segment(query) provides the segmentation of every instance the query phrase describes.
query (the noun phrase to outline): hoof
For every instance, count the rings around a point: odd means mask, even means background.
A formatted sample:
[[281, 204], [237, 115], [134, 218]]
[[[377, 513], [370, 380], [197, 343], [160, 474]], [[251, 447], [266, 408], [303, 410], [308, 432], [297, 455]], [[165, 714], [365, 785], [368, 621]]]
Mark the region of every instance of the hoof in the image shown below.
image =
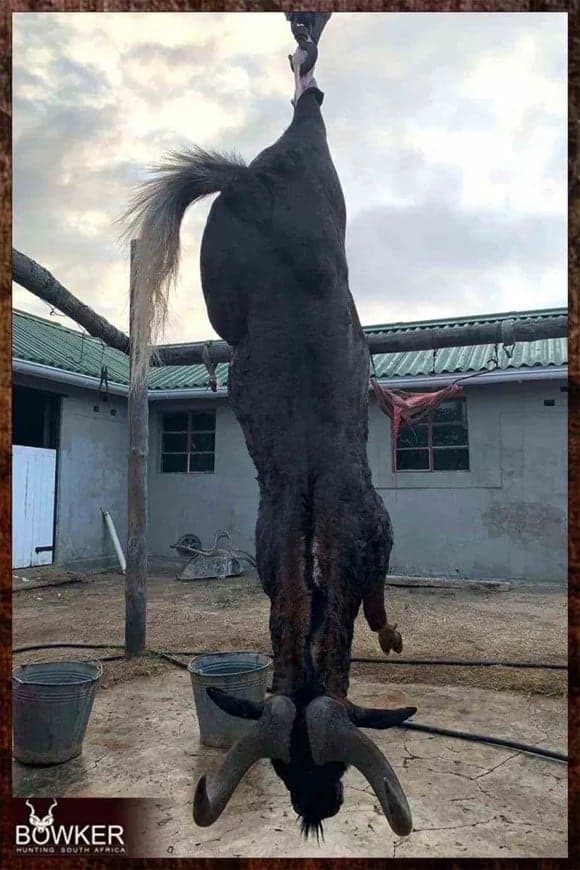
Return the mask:
[[391, 650], [397, 653], [401, 653], [403, 648], [402, 636], [396, 629], [397, 625], [392, 625], [387, 624], [378, 631], [379, 643], [381, 648], [385, 655], [389, 654]]

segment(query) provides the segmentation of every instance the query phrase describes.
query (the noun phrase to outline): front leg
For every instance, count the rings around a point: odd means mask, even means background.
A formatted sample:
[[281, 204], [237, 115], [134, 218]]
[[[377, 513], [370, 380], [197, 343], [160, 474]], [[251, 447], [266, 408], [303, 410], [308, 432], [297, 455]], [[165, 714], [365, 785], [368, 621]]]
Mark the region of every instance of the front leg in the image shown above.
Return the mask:
[[384, 603], [384, 585], [382, 581], [379, 587], [366, 594], [363, 598], [363, 604], [364, 614], [371, 631], [378, 632], [379, 643], [382, 650], [387, 656], [392, 649], [398, 653], [402, 652], [403, 644], [401, 635], [397, 630], [397, 624], [391, 625], [388, 623]]

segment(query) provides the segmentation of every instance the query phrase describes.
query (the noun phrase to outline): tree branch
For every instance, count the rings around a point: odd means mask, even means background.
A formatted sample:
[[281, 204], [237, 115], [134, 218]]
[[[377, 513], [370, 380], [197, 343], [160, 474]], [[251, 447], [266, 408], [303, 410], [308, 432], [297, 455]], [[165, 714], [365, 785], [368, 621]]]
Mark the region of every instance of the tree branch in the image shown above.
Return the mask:
[[127, 354], [129, 353], [129, 338], [88, 306], [79, 300], [62, 285], [57, 280], [51, 273], [35, 261], [13, 248], [12, 253], [12, 276], [13, 280], [69, 317], [85, 328], [90, 335], [102, 339], [107, 345]]

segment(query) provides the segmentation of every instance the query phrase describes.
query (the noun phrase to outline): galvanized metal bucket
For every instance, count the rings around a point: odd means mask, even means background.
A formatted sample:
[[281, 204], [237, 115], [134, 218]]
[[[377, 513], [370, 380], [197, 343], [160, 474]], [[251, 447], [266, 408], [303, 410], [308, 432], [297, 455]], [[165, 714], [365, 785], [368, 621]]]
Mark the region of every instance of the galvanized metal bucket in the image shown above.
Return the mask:
[[99, 681], [103, 671], [101, 662], [71, 661], [36, 662], [18, 667], [12, 672], [13, 700], [13, 755], [20, 763], [36, 765], [53, 765], [65, 762], [81, 754], [82, 746]]
[[254, 723], [225, 713], [210, 699], [206, 692], [207, 687], [217, 687], [237, 697], [258, 702], [264, 700], [272, 669], [272, 662], [268, 656], [253, 651], [240, 651], [209, 654], [197, 657], [189, 662], [188, 669], [190, 674], [200, 733], [200, 740], [204, 745], [226, 749], [249, 731]]

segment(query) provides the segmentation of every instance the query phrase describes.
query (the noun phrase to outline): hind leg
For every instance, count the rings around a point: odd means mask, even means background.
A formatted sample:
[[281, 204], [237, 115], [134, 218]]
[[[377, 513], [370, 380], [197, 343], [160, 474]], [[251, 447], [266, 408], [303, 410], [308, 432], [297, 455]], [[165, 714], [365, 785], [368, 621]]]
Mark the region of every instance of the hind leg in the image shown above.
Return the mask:
[[401, 634], [397, 630], [397, 623], [392, 625], [388, 623], [384, 603], [384, 586], [382, 582], [381, 585], [363, 597], [363, 604], [364, 614], [371, 631], [377, 632], [380, 646], [383, 651], [387, 656], [392, 649], [399, 654], [402, 650], [403, 646]]

